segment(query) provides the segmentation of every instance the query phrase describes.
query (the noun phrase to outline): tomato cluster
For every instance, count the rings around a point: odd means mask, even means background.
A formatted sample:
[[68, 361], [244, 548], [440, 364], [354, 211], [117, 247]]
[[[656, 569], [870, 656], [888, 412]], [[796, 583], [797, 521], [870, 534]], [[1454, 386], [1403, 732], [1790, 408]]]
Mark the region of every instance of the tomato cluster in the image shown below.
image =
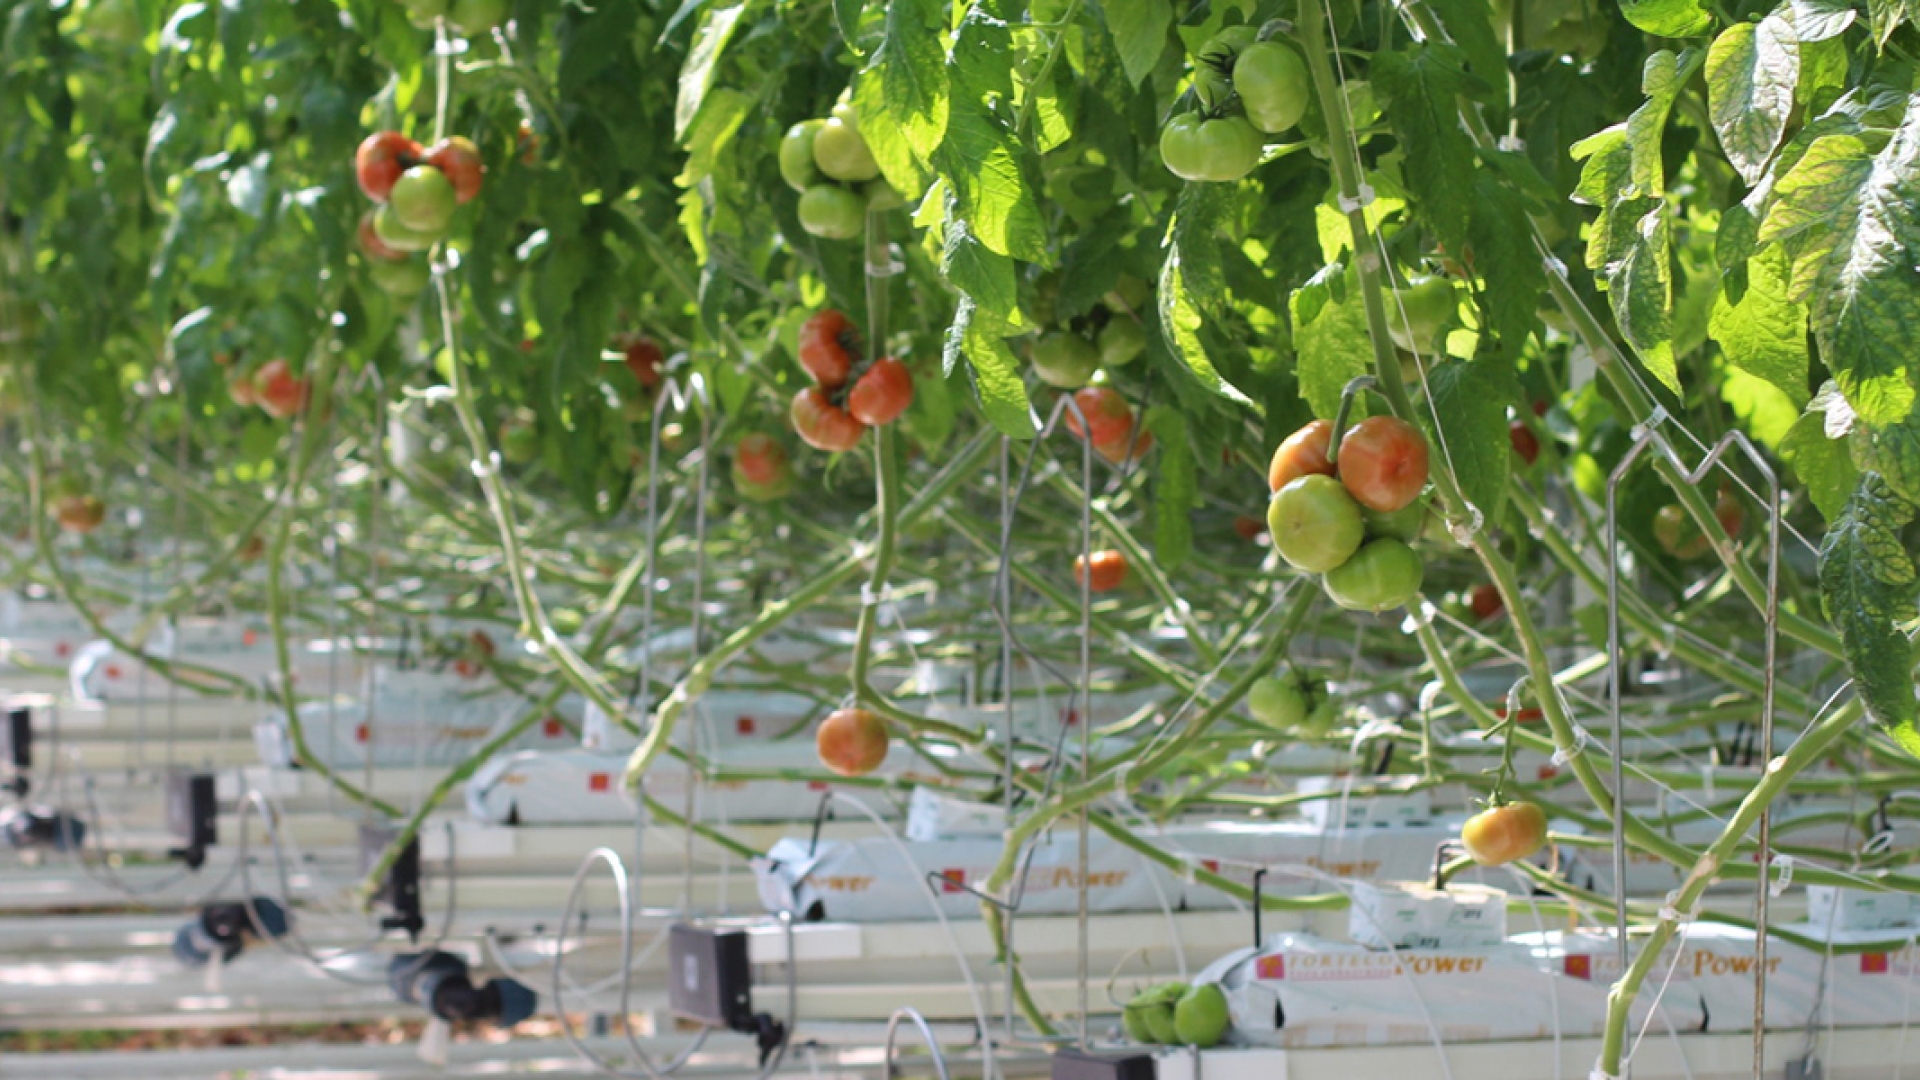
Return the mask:
[[1280, 40], [1261, 40], [1258, 28], [1243, 25], [1225, 28], [1208, 41], [1194, 60], [1193, 94], [1201, 108], [1172, 116], [1163, 129], [1160, 141], [1161, 157], [1170, 171], [1188, 181], [1233, 182], [1245, 177], [1260, 163], [1265, 136], [1290, 130], [1306, 113], [1311, 98], [1309, 72], [1299, 53]]
[[1035, 338], [1028, 352], [1036, 375], [1047, 385], [1066, 391], [1087, 386], [1102, 368], [1113, 369], [1129, 365], [1147, 350], [1148, 336], [1138, 313], [1152, 298], [1146, 283], [1124, 274], [1116, 286], [1091, 313], [1073, 320], [1069, 325], [1044, 332]]
[[295, 416], [305, 408], [310, 390], [309, 381], [295, 375], [286, 359], [274, 359], [253, 372], [238, 371], [228, 384], [229, 397], [235, 404], [245, 408], [258, 407], [277, 420]]
[[844, 100], [834, 106], [828, 118], [803, 121], [792, 126], [782, 138], [777, 156], [781, 175], [800, 195], [798, 214], [802, 228], [813, 236], [835, 240], [853, 240], [864, 233], [867, 209], [887, 210], [901, 207], [905, 203], [880, 174], [879, 166], [858, 128], [858, 111]]
[[1417, 597], [1424, 575], [1423, 561], [1410, 545], [1424, 527], [1427, 509], [1420, 497], [1429, 477], [1425, 438], [1413, 426], [1393, 417], [1367, 418], [1352, 426], [1340, 442], [1335, 466], [1332, 443], [1333, 425], [1319, 419], [1302, 427], [1278, 446], [1269, 465], [1269, 528], [1276, 551], [1294, 568], [1323, 575], [1324, 589], [1335, 602], [1348, 609], [1380, 612], [1399, 607]]
[[881, 426], [896, 420], [910, 405], [913, 398], [913, 377], [906, 365], [893, 357], [875, 358], [856, 374], [857, 336], [851, 322], [839, 311], [825, 308], [808, 319], [800, 332], [799, 360], [817, 385], [799, 391], [790, 408], [790, 421], [803, 442], [818, 449], [836, 453], [853, 448], [867, 428]]
[[366, 137], [355, 152], [356, 179], [363, 193], [380, 205], [360, 219], [359, 242], [374, 284], [397, 299], [408, 300], [422, 292], [431, 279], [430, 265], [416, 255], [430, 249], [446, 236], [457, 206], [471, 201], [481, 191], [484, 169], [477, 147], [465, 137], [445, 138], [429, 149], [396, 131], [382, 131]]

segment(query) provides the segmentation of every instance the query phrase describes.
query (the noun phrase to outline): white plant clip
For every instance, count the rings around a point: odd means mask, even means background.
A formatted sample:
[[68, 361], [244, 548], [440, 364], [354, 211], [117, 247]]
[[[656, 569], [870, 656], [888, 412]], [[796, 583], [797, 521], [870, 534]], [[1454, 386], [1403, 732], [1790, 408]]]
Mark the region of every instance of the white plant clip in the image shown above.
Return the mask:
[[1358, 186], [1357, 194], [1352, 197], [1342, 195], [1337, 202], [1342, 213], [1352, 213], [1356, 211], [1363, 210], [1375, 202], [1375, 190], [1368, 184], [1362, 181]]

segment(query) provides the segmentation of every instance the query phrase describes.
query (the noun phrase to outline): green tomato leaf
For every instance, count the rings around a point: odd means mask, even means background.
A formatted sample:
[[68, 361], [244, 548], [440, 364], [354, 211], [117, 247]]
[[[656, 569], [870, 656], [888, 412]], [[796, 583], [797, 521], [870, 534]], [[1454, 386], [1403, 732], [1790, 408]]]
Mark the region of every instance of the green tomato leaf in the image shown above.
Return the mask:
[[[1673, 345], [1670, 212], [1665, 200], [1635, 199], [1621, 203], [1611, 218], [1611, 224], [1625, 236], [1617, 236], [1609, 245], [1619, 256], [1603, 268], [1603, 277], [1617, 325], [1650, 373], [1671, 391], [1680, 392]], [[1628, 215], [1643, 211], [1637, 218]]]
[[1713, 20], [1710, 11], [1696, 0], [1621, 0], [1621, 10], [1628, 22], [1644, 32], [1664, 37], [1688, 37], [1701, 34], [1711, 27]]
[[1720, 345], [1728, 361], [1749, 374], [1768, 381], [1787, 394], [1797, 408], [1807, 399], [1808, 359], [1805, 306], [1788, 298], [1787, 262], [1778, 249], [1770, 249], [1746, 262], [1745, 289], [1735, 298], [1724, 288], [1715, 299], [1709, 322], [1709, 333]]
[[948, 179], [974, 234], [993, 252], [1030, 262], [1048, 263], [1046, 228], [1020, 163], [1020, 143], [1013, 128], [1010, 31], [1007, 26], [975, 10], [963, 25], [953, 46], [953, 96], [945, 138], [933, 156], [934, 167]]
[[1159, 454], [1155, 490], [1156, 513], [1155, 542], [1156, 563], [1169, 570], [1176, 569], [1186, 561], [1192, 550], [1191, 514], [1200, 506], [1196, 461], [1185, 415], [1176, 408], [1162, 405], [1150, 408], [1144, 421], [1145, 427], [1154, 434]]
[[977, 318], [974, 302], [963, 294], [956, 308], [954, 320], [948, 331], [943, 357], [944, 369], [950, 373], [963, 355], [973, 371], [975, 389], [988, 420], [1005, 435], [1021, 441], [1035, 436], [1036, 426], [1022, 377], [1020, 362], [1004, 342], [1003, 326], [985, 318]]
[[1520, 399], [1520, 388], [1511, 373], [1498, 364], [1449, 360], [1429, 369], [1427, 382], [1432, 403], [1432, 418], [1437, 417], [1438, 429], [1430, 435], [1429, 456], [1435, 465], [1450, 464], [1465, 499], [1478, 509], [1485, 523], [1496, 524], [1503, 506], [1513, 451], [1508, 430], [1507, 405]]
[[737, 0], [731, 4], [709, 8], [703, 13], [679, 77], [678, 94], [674, 117], [675, 140], [684, 140], [713, 84], [719, 61], [742, 19], [752, 7], [754, 0]]
[[1900, 496], [1877, 474], [1865, 473], [1829, 530], [1820, 553], [1819, 579], [1826, 612], [1838, 630], [1856, 690], [1872, 719], [1909, 753], [1920, 758], [1920, 732], [1915, 731], [1916, 709], [1912, 668], [1912, 650], [1900, 625], [1915, 618], [1916, 578], [1913, 561], [1901, 541], [1900, 532], [1912, 519], [1916, 508]]
[[1013, 260], [988, 249], [970, 232], [967, 220], [951, 212], [946, 222], [945, 239], [941, 253], [942, 271], [952, 286], [970, 298], [975, 307], [974, 317], [1014, 328], [1018, 322], [1018, 294]]
[[1168, 255], [1163, 265], [1157, 294], [1163, 333], [1174, 354], [1207, 390], [1248, 405], [1251, 400], [1224, 378], [1208, 356], [1200, 333], [1205, 322], [1223, 311], [1227, 294], [1217, 232], [1224, 224], [1225, 212], [1232, 206], [1229, 185], [1189, 184], [1183, 188], [1168, 235]]
[[1173, 22], [1173, 13], [1168, 0], [1105, 0], [1102, 6], [1106, 16], [1106, 22], [1127, 79], [1136, 88], [1155, 67], [1167, 45], [1168, 32]]
[[1464, 55], [1451, 45], [1415, 45], [1406, 53], [1390, 52], [1376, 53], [1370, 70], [1371, 84], [1384, 103], [1385, 115], [1406, 152], [1405, 176], [1414, 202], [1426, 224], [1451, 252], [1465, 248], [1473, 204], [1476, 160], [1471, 140], [1458, 121], [1458, 97], [1482, 89], [1480, 82], [1464, 70]]
[[728, 145], [756, 104], [753, 98], [730, 88], [720, 88], [707, 96], [684, 142], [689, 156], [675, 182], [682, 187], [691, 187], [710, 176], [718, 166], [719, 155]]
[[1858, 13], [1850, 0], [1791, 0], [1789, 7], [1797, 38], [1803, 44], [1825, 41], [1837, 37], [1854, 22]]
[[[923, 159], [930, 157], [945, 137], [949, 115], [949, 79], [946, 64], [944, 31], [948, 6], [928, 0], [894, 0], [887, 5], [886, 32], [877, 60], [884, 116], [896, 125], [915, 154]], [[863, 134], [869, 125], [862, 122]]]
[[1831, 523], [1842, 513], [1849, 495], [1860, 474], [1849, 454], [1847, 440], [1831, 438], [1825, 430], [1825, 413], [1817, 408], [1809, 408], [1794, 423], [1780, 443], [1779, 452], [1825, 519]]
[[[1337, 264], [1324, 269], [1290, 297], [1289, 306], [1293, 321], [1298, 375], [1301, 392], [1317, 417], [1331, 419], [1337, 412], [1343, 390], [1352, 379], [1371, 370], [1371, 343], [1356, 276]], [[1334, 285], [1345, 286], [1341, 297], [1334, 298]]]
[[1817, 139], [1775, 187], [1775, 200], [1761, 225], [1761, 242], [1781, 241], [1792, 260], [1791, 295], [1809, 302], [1811, 321], [1821, 354], [1854, 410], [1868, 422], [1883, 424], [1904, 419], [1916, 403], [1908, 350], [1895, 343], [1913, 342], [1920, 328], [1920, 206], [1920, 110], [1910, 101], [1905, 119], [1888, 143], [1875, 154], [1862, 134], [1835, 134]]
[[1710, 119], [1728, 160], [1749, 186], [1757, 183], [1782, 136], [1792, 107], [1800, 66], [1798, 44], [1791, 22], [1776, 13], [1757, 23], [1735, 23], [1716, 37], [1706, 57], [1706, 76]]
[[1883, 426], [1857, 421], [1852, 430], [1851, 446], [1853, 463], [1862, 471], [1877, 473], [1893, 491], [1909, 502], [1916, 502], [1916, 493], [1920, 493], [1920, 416], [1911, 415], [1901, 421]]
[[1529, 207], [1512, 186], [1485, 172], [1476, 179], [1470, 237], [1474, 271], [1484, 277], [1484, 288], [1479, 296], [1487, 309], [1486, 321], [1508, 357], [1517, 357], [1524, 341], [1536, 324], [1538, 307], [1547, 287], [1546, 274], [1526, 223]]

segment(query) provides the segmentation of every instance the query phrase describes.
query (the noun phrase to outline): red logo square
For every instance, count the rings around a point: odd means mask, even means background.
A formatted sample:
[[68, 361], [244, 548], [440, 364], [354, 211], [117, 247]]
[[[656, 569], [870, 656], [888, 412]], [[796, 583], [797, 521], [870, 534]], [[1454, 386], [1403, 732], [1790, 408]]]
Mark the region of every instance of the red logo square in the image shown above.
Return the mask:
[[1207, 858], [1201, 860], [1201, 865], [1206, 871], [1217, 874], [1220, 870], [1220, 862], [1216, 859]]
[[1281, 980], [1285, 978], [1285, 966], [1284, 955], [1267, 955], [1257, 958], [1255, 969], [1257, 978], [1265, 980]]
[[756, 727], [756, 720], [750, 716], [738, 716], [735, 721], [736, 733], [742, 735], [754, 735]]
[[1860, 970], [1862, 974], [1887, 974], [1890, 970], [1890, 956], [1886, 953], [1867, 953], [1860, 956]]
[[589, 778], [589, 790], [593, 792], [607, 792], [610, 788], [610, 773], [592, 773]]
[[964, 891], [961, 887], [965, 882], [966, 876], [964, 869], [948, 869], [940, 872], [943, 893], [954, 893]]
[[1571, 977], [1587, 980], [1592, 979], [1592, 957], [1587, 955], [1568, 955], [1564, 957], [1563, 966], [1565, 974]]
[[543, 721], [542, 728], [544, 735], [550, 738], [559, 737], [564, 731], [562, 722], [557, 718], [549, 717]]
[[368, 724], [363, 723], [356, 726], [355, 733], [355, 740], [363, 744], [368, 742], [370, 735]]
[[808, 790], [813, 791], [822, 791], [827, 790], [828, 786], [826, 782], [816, 780], [814, 781], [809, 781], [807, 785]]

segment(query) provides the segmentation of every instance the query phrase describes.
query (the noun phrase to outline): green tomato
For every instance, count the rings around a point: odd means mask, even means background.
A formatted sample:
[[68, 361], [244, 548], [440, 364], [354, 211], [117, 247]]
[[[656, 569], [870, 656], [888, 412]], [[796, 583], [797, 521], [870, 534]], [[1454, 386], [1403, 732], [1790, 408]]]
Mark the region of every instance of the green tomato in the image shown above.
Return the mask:
[[1146, 349], [1148, 342], [1147, 333], [1138, 321], [1126, 315], [1122, 315], [1109, 320], [1099, 333], [1097, 339], [1100, 363], [1110, 368], [1125, 366], [1141, 355]]
[[451, 182], [441, 170], [431, 165], [422, 164], [407, 169], [394, 184], [389, 195], [389, 204], [400, 223], [416, 233], [439, 235], [444, 233], [451, 221], [457, 202], [456, 191]]
[[1304, 116], [1310, 100], [1309, 75], [1303, 60], [1293, 49], [1277, 41], [1264, 41], [1250, 45], [1240, 53], [1234, 64], [1232, 79], [1249, 121], [1262, 132], [1276, 133], [1292, 128]]
[[861, 192], [866, 198], [868, 207], [873, 210], [888, 211], [906, 207], [906, 200], [884, 178], [871, 181], [861, 187]]
[[1176, 1003], [1187, 993], [1188, 985], [1180, 982], [1171, 982], [1152, 987], [1139, 993], [1127, 1002], [1125, 1009], [1138, 1013], [1138, 1027], [1149, 1036], [1145, 1041], [1172, 1045], [1178, 1037], [1175, 1022]]
[[419, 252], [429, 250], [440, 238], [439, 234], [420, 231], [409, 228], [399, 217], [393, 205], [390, 201], [377, 211], [374, 218], [374, 232], [383, 244], [397, 251], [408, 252]]
[[1254, 719], [1266, 727], [1281, 731], [1289, 731], [1306, 722], [1310, 711], [1310, 704], [1307, 694], [1291, 676], [1268, 676], [1257, 680], [1250, 689], [1247, 697], [1248, 707]]
[[1346, 563], [1360, 548], [1366, 533], [1359, 506], [1335, 477], [1311, 473], [1290, 481], [1271, 498], [1268, 511], [1269, 534], [1276, 550], [1291, 567], [1313, 573], [1326, 573]]
[[1114, 287], [1103, 296], [1103, 302], [1113, 313], [1138, 313], [1151, 298], [1151, 288], [1144, 280], [1122, 271], [1118, 276]]
[[1163, 130], [1160, 145], [1163, 161], [1174, 174], [1190, 181], [1233, 182], [1245, 177], [1258, 165], [1262, 150], [1261, 135], [1243, 116], [1204, 120], [1195, 112], [1172, 118]]
[[831, 183], [822, 183], [808, 189], [800, 198], [798, 212], [801, 225], [809, 234], [826, 239], [847, 240], [860, 236], [865, 228], [866, 203], [860, 196], [847, 189]]
[[778, 150], [778, 166], [783, 179], [796, 191], [804, 192], [819, 184], [823, 178], [815, 162], [814, 153], [815, 139], [826, 121], [817, 119], [799, 122], [790, 127], [781, 140]]
[[1367, 543], [1342, 565], [1325, 573], [1324, 582], [1326, 593], [1339, 605], [1350, 610], [1382, 612], [1400, 607], [1417, 597], [1423, 580], [1423, 562], [1418, 554], [1399, 539], [1381, 538]]
[[509, 0], [452, 0], [448, 14], [448, 22], [463, 36], [472, 37], [488, 34], [507, 20]]
[[1034, 343], [1031, 353], [1034, 370], [1044, 383], [1060, 389], [1077, 389], [1085, 386], [1098, 368], [1100, 353], [1096, 347], [1077, 334], [1067, 331], [1055, 331], [1043, 335]]
[[1225, 104], [1235, 88], [1231, 74], [1237, 56], [1257, 41], [1257, 28], [1241, 25], [1224, 28], [1206, 43], [1195, 57], [1193, 87], [1196, 96], [1206, 111], [1217, 111]]
[[823, 123], [813, 142], [813, 155], [816, 166], [829, 178], [855, 183], [862, 183], [877, 178], [880, 170], [857, 126], [858, 114], [851, 106], [843, 104], [834, 106], [832, 117]]
[[371, 261], [367, 267], [369, 277], [378, 288], [388, 295], [398, 300], [410, 300], [423, 292], [431, 280], [431, 266], [427, 260], [410, 258], [401, 261], [379, 260]]
[[1416, 499], [1399, 510], [1390, 512], [1377, 511], [1362, 506], [1362, 516], [1370, 538], [1391, 538], [1410, 544], [1419, 538], [1426, 524], [1429, 509], [1425, 499]]
[[1179, 1044], [1205, 1049], [1216, 1045], [1230, 1027], [1230, 1015], [1226, 996], [1218, 983], [1204, 983], [1191, 987], [1179, 1000], [1175, 1009], [1175, 1031]]
[[1386, 312], [1390, 336], [1398, 347], [1409, 352], [1433, 351], [1439, 334], [1453, 321], [1457, 311], [1457, 300], [1454, 281], [1444, 277], [1422, 277], [1410, 279], [1408, 288], [1391, 290]]

